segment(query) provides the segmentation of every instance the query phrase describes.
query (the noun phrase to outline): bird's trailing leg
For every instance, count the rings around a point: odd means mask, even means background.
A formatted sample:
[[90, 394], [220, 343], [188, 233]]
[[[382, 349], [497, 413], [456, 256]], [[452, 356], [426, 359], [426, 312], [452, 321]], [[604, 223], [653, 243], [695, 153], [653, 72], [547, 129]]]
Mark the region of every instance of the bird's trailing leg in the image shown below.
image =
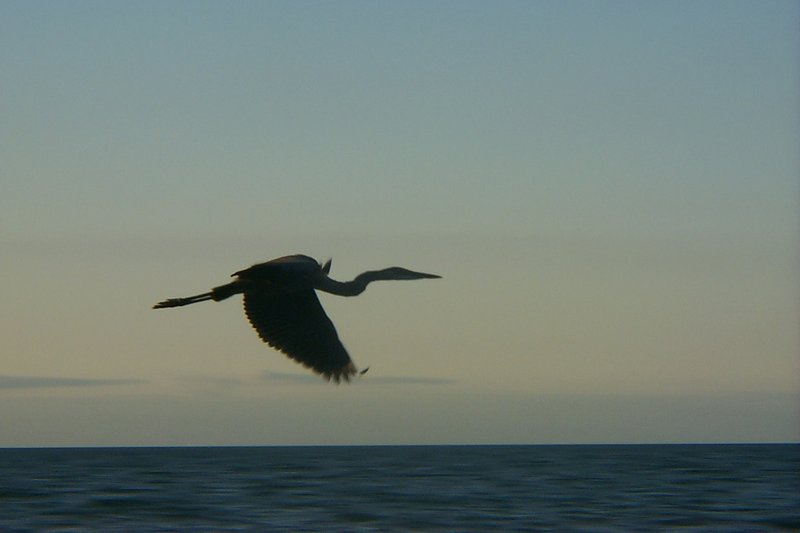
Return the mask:
[[221, 301], [234, 295], [243, 292], [244, 285], [241, 281], [237, 280], [227, 284], [213, 288], [211, 291], [193, 296], [181, 298], [173, 298], [162, 301], [154, 305], [153, 308], [156, 309], [183, 306], [199, 302], [211, 300], [216, 301]]
[[154, 309], [166, 308], [183, 306], [203, 301], [212, 300], [213, 298], [212, 292], [205, 293], [193, 296], [181, 298], [173, 298], [162, 301], [153, 306]]

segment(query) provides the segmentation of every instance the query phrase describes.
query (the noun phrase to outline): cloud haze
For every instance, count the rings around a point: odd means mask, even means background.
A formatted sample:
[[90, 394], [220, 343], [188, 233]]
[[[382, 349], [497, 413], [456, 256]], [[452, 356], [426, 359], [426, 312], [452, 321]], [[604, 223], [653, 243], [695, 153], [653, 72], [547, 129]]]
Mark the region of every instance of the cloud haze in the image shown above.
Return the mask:
[[83, 378], [75, 378], [44, 376], [20, 376], [0, 375], [0, 389], [24, 389], [47, 388], [76, 388], [109, 386], [142, 384], [144, 380], [130, 379], [105, 379]]

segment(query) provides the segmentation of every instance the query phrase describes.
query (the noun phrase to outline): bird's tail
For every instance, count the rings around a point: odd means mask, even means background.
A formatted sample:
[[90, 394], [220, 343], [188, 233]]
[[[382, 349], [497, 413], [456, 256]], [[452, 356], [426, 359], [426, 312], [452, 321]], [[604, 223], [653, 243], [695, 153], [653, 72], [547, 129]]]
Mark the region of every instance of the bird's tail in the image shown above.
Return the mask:
[[216, 301], [221, 301], [243, 291], [242, 287], [238, 280], [224, 285], [213, 288], [211, 291], [193, 296], [180, 298], [173, 298], [162, 301], [153, 306], [154, 309], [166, 308], [183, 306], [199, 302], [211, 300]]

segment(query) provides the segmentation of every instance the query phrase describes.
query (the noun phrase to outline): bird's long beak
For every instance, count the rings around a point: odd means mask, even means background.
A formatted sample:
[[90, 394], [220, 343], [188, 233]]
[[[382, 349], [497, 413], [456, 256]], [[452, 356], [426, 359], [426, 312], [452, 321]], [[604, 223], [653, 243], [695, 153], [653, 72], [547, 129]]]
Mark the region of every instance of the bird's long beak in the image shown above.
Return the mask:
[[414, 279], [437, 279], [443, 277], [435, 274], [424, 273], [412, 271], [405, 271], [405, 279], [413, 280]]

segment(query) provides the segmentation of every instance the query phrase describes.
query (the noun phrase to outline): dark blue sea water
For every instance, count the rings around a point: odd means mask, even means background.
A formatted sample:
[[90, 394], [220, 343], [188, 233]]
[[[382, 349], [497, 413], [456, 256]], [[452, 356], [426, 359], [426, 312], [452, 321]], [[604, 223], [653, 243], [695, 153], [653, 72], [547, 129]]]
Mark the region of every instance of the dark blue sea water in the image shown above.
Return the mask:
[[0, 531], [463, 531], [512, 530], [657, 531], [800, 531], [800, 445], [615, 445], [611, 446], [448, 446], [119, 448], [0, 449]]

